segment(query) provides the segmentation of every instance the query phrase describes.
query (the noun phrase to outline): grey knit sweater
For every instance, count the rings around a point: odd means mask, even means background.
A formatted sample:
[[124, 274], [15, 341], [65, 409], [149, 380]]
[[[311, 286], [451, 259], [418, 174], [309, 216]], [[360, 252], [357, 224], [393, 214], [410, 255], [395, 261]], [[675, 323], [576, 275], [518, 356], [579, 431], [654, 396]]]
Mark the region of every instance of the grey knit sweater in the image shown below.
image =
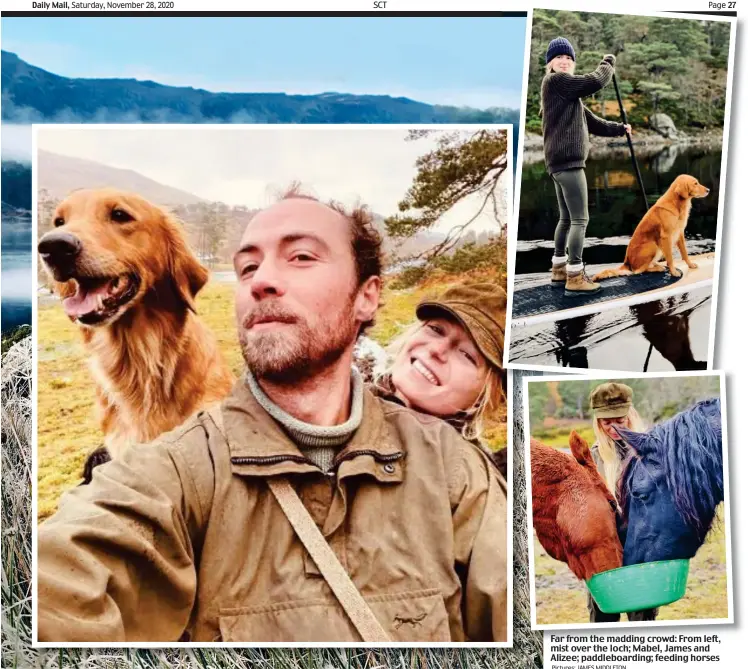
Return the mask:
[[246, 372], [246, 380], [250, 390], [260, 405], [277, 421], [299, 448], [304, 455], [326, 473], [330, 471], [335, 457], [343, 445], [348, 442], [361, 424], [363, 413], [363, 380], [360, 373], [356, 367], [351, 367], [351, 403], [350, 416], [345, 423], [332, 426], [320, 426], [306, 423], [292, 416], [276, 405], [263, 391], [250, 371]]
[[598, 117], [583, 105], [581, 99], [597, 92], [611, 81], [615, 69], [606, 61], [602, 61], [594, 72], [583, 75], [573, 75], [565, 73], [551, 73], [546, 75], [541, 84], [541, 97], [543, 112], [542, 125], [546, 168], [551, 174], [565, 170], [585, 167], [590, 145], [589, 134], [611, 137], [625, 135], [625, 127], [620, 123], [607, 121]]

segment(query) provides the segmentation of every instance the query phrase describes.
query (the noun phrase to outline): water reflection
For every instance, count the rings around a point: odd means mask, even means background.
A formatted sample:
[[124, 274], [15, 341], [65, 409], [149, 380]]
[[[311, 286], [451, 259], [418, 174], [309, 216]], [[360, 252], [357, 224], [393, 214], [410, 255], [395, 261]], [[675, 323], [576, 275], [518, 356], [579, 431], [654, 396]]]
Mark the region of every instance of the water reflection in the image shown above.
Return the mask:
[[[685, 301], [684, 295], [654, 302], [629, 307], [632, 314], [642, 326], [645, 338], [649, 341], [651, 346], [678, 371], [699, 370], [704, 370], [708, 367], [706, 360], [697, 360], [694, 356], [690, 339], [690, 320], [695, 307], [682, 312], [675, 312], [677, 306]], [[644, 372], [648, 366], [646, 362]]]
[[660, 175], [665, 174], [673, 170], [676, 158], [682, 153], [681, 148], [677, 145], [671, 145], [666, 147], [652, 157], [651, 162], [652, 168], [656, 174]]
[[[589, 191], [589, 221], [584, 257], [586, 262], [593, 264], [622, 262], [629, 237], [645, 212], [627, 148], [620, 149], [594, 153], [586, 168]], [[721, 162], [721, 147], [671, 145], [647, 152], [643, 147], [637, 147], [637, 157], [650, 204], [662, 195], [678, 174], [691, 174], [712, 191], [707, 198], [694, 200], [686, 233], [690, 253], [693, 244], [701, 252], [713, 252], [716, 238]], [[542, 162], [523, 164], [519, 217], [516, 274], [549, 270], [553, 235], [558, 218], [555, 190]]]
[[711, 287], [706, 287], [692, 292], [631, 307], [623, 307], [605, 312], [556, 322], [518, 328], [513, 325], [509, 361], [514, 364], [561, 366], [580, 369], [592, 368], [625, 371], [661, 371], [705, 369], [708, 355], [711, 302]]
[[1, 315], [3, 332], [11, 330], [19, 325], [31, 323], [30, 287], [31, 283], [31, 218], [24, 216], [3, 216], [2, 221], [2, 310]]

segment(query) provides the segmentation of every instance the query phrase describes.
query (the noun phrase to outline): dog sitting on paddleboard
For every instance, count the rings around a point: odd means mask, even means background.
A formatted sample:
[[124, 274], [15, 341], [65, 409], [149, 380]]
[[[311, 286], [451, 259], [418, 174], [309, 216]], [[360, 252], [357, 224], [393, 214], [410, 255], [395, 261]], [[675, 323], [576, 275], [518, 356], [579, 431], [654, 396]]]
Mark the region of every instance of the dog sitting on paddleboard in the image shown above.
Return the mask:
[[[647, 272], [662, 272], [669, 271], [671, 275], [679, 278], [683, 273], [675, 267], [673, 256], [673, 248], [677, 245], [682, 258], [690, 269], [696, 269], [697, 265], [690, 260], [687, 253], [684, 232], [687, 224], [693, 198], [704, 198], [711, 192], [691, 175], [684, 174], [677, 177], [668, 189], [647, 212], [637, 226], [628, 245], [624, 262], [620, 267], [603, 270], [595, 275], [592, 280], [597, 281], [618, 276], [625, 276]], [[664, 256], [667, 266], [662, 265], [659, 261]]]

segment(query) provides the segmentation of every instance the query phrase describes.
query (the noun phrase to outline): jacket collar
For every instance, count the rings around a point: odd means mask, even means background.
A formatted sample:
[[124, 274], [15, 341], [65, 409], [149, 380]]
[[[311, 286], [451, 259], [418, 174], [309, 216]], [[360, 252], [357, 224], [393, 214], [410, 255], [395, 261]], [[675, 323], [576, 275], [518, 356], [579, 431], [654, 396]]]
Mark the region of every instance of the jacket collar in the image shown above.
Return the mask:
[[[371, 391], [375, 396], [403, 407], [408, 406], [396, 394], [395, 388], [392, 383], [391, 374], [387, 374], [382, 376], [370, 387]], [[462, 411], [441, 419], [457, 430], [463, 437], [463, 430], [468, 421], [468, 416], [466, 412]], [[468, 439], [473, 443], [480, 445], [479, 439]]]
[[[320, 473], [319, 468], [308, 460], [275, 420], [266, 412], [253, 396], [244, 379], [240, 379], [221, 406], [225, 436], [228, 442], [233, 472], [245, 476], [267, 476], [297, 473]], [[340, 450], [335, 459], [339, 478], [357, 474], [369, 474], [381, 482], [396, 482], [402, 480], [402, 463], [405, 453], [388, 427], [381, 402], [365, 388], [363, 400], [363, 414], [361, 423], [350, 441]]]

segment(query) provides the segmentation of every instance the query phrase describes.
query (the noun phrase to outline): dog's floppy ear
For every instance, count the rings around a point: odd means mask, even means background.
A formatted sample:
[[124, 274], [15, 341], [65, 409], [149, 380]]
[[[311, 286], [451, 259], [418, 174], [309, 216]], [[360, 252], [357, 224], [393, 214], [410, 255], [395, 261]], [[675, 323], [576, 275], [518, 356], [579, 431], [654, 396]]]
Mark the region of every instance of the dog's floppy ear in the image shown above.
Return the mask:
[[168, 224], [171, 230], [170, 241], [170, 272], [179, 296], [191, 311], [196, 312], [195, 297], [208, 281], [209, 272], [198, 260], [187, 244], [180, 225], [173, 217], [166, 215]]
[[691, 196], [689, 184], [690, 178], [688, 175], [681, 175], [676, 178], [674, 185], [674, 191], [676, 195], [682, 198], [688, 198]]

